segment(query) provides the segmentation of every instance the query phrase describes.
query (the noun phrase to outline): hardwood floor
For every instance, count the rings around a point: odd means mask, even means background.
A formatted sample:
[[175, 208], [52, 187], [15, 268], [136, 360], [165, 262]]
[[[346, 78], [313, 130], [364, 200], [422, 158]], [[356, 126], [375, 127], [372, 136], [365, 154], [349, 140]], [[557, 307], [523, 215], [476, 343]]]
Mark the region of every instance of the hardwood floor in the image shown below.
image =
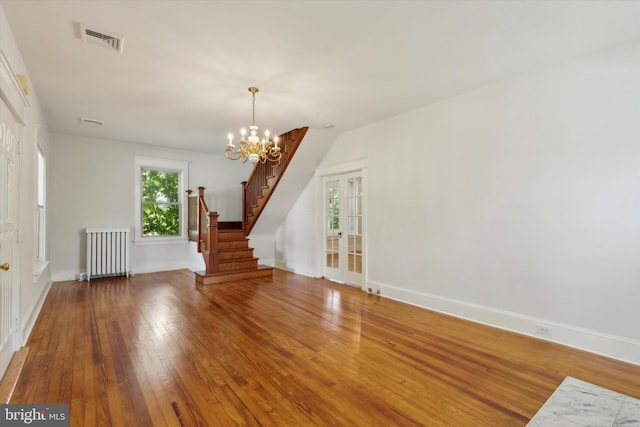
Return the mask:
[[54, 283], [27, 346], [31, 349], [10, 403], [70, 403], [71, 426], [220, 426], [241, 425], [284, 426], [330, 425], [365, 426], [524, 426], [567, 375], [640, 398], [640, 367], [439, 314], [369, 294], [353, 288], [276, 270], [272, 280], [256, 279], [195, 289], [191, 271], [182, 270], [123, 278]]

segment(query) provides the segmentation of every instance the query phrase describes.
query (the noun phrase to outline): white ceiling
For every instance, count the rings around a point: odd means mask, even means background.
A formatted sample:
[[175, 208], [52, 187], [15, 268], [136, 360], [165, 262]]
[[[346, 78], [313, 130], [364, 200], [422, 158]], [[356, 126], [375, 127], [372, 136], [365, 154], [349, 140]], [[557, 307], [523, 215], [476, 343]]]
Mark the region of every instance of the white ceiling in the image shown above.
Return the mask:
[[[205, 151], [222, 152], [227, 134], [251, 123], [251, 85], [260, 87], [256, 100], [256, 124], [281, 133], [300, 126], [322, 127], [325, 122], [336, 126], [327, 132], [339, 133], [379, 120], [530, 70], [640, 36], [640, 1], [212, 1], [57, 1], [1, 0], [2, 5], [24, 59], [51, 131]], [[125, 37], [123, 53], [80, 41], [77, 22]], [[102, 128], [89, 127], [80, 123], [81, 116], [105, 121]]]

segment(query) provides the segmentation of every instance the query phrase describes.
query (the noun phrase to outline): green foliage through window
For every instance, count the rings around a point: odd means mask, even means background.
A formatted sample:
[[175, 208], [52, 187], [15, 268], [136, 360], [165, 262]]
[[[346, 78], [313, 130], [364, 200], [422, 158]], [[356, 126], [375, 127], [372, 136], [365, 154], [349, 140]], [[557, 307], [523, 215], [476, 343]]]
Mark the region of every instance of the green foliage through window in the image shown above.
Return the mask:
[[180, 172], [172, 171], [149, 169], [142, 169], [142, 226], [143, 236], [175, 236], [180, 235], [180, 176]]
[[329, 218], [329, 230], [339, 230], [340, 227], [339, 223], [340, 211], [340, 193], [339, 188], [332, 186], [329, 190], [329, 210], [328, 214]]

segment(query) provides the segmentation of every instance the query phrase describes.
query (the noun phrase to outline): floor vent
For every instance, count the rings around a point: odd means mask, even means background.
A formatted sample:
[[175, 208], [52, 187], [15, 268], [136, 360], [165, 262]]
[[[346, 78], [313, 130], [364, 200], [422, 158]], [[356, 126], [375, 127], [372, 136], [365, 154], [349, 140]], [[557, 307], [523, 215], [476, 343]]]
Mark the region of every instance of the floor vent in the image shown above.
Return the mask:
[[84, 24], [80, 24], [80, 34], [82, 41], [89, 42], [96, 44], [115, 50], [122, 53], [124, 40], [121, 36], [107, 33], [103, 31], [92, 28]]

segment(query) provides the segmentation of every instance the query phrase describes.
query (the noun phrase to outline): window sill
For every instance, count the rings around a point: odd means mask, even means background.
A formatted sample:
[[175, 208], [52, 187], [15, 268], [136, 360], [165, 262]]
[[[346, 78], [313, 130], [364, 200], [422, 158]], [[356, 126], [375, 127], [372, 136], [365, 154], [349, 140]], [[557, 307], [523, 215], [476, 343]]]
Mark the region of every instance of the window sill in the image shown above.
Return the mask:
[[176, 238], [158, 237], [148, 237], [146, 238], [139, 238], [134, 241], [134, 245], [138, 246], [157, 245], [183, 244], [187, 244], [189, 239], [181, 237]]
[[38, 277], [42, 274], [49, 264], [49, 260], [38, 260], [35, 265], [34, 268], [33, 275], [34, 277]]

